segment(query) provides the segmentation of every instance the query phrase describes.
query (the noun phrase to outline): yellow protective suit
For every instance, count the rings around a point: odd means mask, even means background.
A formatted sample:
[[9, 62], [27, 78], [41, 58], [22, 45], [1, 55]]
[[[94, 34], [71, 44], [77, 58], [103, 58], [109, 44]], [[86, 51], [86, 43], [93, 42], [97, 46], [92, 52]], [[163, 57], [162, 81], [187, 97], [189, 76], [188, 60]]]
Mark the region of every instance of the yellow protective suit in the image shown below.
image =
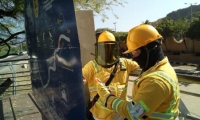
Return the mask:
[[[117, 98], [113, 96], [109, 97], [108, 101], [107, 102], [107, 108], [115, 111], [129, 120], [131, 120], [146, 118], [145, 120], [173, 120], [177, 118], [178, 114], [178, 109], [180, 96], [180, 92], [177, 77], [175, 72], [173, 68], [168, 61], [167, 57], [161, 61], [142, 74], [135, 82], [133, 87], [132, 96], [132, 101], [134, 102], [131, 102]], [[101, 91], [98, 91], [101, 99], [101, 93], [106, 94], [104, 93], [109, 93], [102, 89], [100, 84], [97, 88]]]
[[[135, 70], [139, 67], [137, 63], [131, 60], [123, 58], [120, 58], [120, 63], [118, 64], [118, 68], [113, 79], [112, 80], [109, 86], [108, 86], [112, 93], [118, 97], [124, 99], [126, 99], [127, 87], [128, 80], [130, 72]], [[110, 68], [104, 68], [99, 65], [93, 60], [94, 61], [90, 61], [83, 67], [82, 72], [84, 79], [85, 77], [84, 84], [87, 84], [89, 89], [90, 95], [90, 100], [92, 101], [93, 98], [97, 93], [96, 85], [95, 76], [97, 73], [100, 74], [109, 73], [109, 74], [113, 72], [114, 66]], [[99, 100], [98, 100], [90, 110], [95, 118], [99, 119], [100, 120], [113, 120], [113, 116], [115, 112], [112, 110], [107, 109], [105, 106], [103, 106]], [[105, 80], [104, 82], [105, 84], [107, 80]]]

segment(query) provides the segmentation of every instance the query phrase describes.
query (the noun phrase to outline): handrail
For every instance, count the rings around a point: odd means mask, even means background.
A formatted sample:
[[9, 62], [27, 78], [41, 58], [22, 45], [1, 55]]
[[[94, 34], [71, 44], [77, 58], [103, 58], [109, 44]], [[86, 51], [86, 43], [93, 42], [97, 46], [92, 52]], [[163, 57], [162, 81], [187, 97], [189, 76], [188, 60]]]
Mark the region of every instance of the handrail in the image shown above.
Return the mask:
[[0, 63], [13, 62], [19, 61], [23, 61], [30, 60], [30, 58], [26, 59], [22, 59], [10, 60], [6, 60], [0, 61]]
[[[15, 72], [18, 73], [30, 73], [32, 71], [23, 71], [21, 72]], [[6, 75], [11, 74], [13, 73], [2, 73], [4, 74], [0, 74], [1, 75]]]
[[13, 74], [12, 73], [13, 78], [12, 82], [13, 80], [13, 95], [16, 95], [17, 91], [17, 87], [16, 89], [17, 84], [16, 79], [16, 73], [14, 68], [13, 67], [11, 62], [8, 62], [8, 65], [10, 69]]
[[[11, 64], [14, 66], [15, 65], [28, 64], [30, 64], [28, 62], [26, 63], [15, 64]], [[4, 67], [8, 65], [0, 65], [0, 67]], [[0, 62], [1, 64], [1, 60]]]
[[[22, 81], [31, 81], [30, 80], [30, 78], [24, 78], [26, 77], [30, 77], [31, 71], [32, 70], [21, 70], [17, 72], [16, 66], [20, 66], [25, 64], [29, 64], [29, 62], [27, 62], [31, 59], [29, 58], [24, 58], [26, 59], [22, 58], [23, 59], [18, 58], [20, 59], [8, 60], [0, 60], [0, 69], [5, 67], [9, 68], [9, 71], [2, 71], [0, 75], [1, 76], [1, 80], [4, 81], [6, 81], [8, 78], [12, 80], [13, 84], [8, 86], [4, 86], [1, 88], [4, 92], [6, 94], [2, 94], [1, 97], [5, 96], [6, 95], [10, 95], [10, 93], [14, 95], [19, 94], [16, 92], [22, 93], [18, 91], [22, 90], [20, 91], [25, 90], [23, 87], [20, 87], [22, 83]], [[19, 82], [19, 86], [17, 83], [18, 79], [20, 79]], [[26, 82], [24, 86], [28, 86], [27, 82]], [[5, 82], [1, 82], [3, 83]], [[1, 84], [3, 85], [5, 84]], [[28, 83], [30, 84], [29, 82]]]

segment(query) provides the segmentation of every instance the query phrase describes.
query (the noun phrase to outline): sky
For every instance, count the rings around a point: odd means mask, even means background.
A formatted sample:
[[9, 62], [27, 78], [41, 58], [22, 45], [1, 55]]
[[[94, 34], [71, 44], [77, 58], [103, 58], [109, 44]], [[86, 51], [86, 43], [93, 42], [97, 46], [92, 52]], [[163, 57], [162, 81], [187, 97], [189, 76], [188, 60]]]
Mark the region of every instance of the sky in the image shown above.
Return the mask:
[[[190, 7], [190, 4], [195, 5], [195, 2], [197, 6], [198, 5], [200, 4], [200, 0], [198, 3], [198, 0], [123, 0], [127, 2], [128, 3], [124, 3], [124, 7], [118, 6], [119, 7], [114, 7], [112, 6], [113, 11], [118, 17], [118, 19], [115, 18], [111, 11], [107, 11], [106, 14], [109, 18], [104, 22], [102, 22], [102, 18], [100, 15], [96, 15], [94, 16], [95, 30], [99, 28], [109, 28], [115, 30], [115, 25], [116, 27], [116, 31], [120, 31], [127, 32], [132, 28], [135, 26], [136, 26], [147, 20], [148, 20], [151, 22], [153, 22], [161, 18], [166, 17], [167, 14], [173, 11], [177, 11], [176, 10], [185, 8]], [[113, 23], [117, 22], [116, 23], [116, 24]]]

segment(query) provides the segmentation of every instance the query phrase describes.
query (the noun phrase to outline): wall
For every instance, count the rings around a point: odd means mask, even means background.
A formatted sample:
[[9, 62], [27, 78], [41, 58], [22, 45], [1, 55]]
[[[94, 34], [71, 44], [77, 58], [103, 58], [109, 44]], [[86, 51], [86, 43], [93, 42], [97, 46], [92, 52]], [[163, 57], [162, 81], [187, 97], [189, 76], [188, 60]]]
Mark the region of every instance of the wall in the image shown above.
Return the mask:
[[195, 54], [189, 53], [181, 53], [180, 55], [166, 54], [164, 55], [168, 56], [169, 60], [172, 61], [182, 61], [194, 63], [199, 63], [200, 61], [200, 56], [195, 56]]
[[76, 11], [76, 18], [78, 33], [80, 43], [81, 51], [81, 56], [82, 66], [83, 66], [89, 61], [94, 59], [94, 56], [90, 54], [95, 52], [94, 47], [94, 43], [96, 42], [95, 31], [93, 15], [93, 11], [91, 10], [82, 10], [80, 11]]
[[[190, 38], [184, 38], [186, 39], [185, 41], [187, 48], [185, 47], [184, 42], [178, 43], [175, 42], [172, 37], [170, 37], [165, 41], [168, 49], [168, 51], [167, 50], [165, 45], [163, 43], [162, 46], [164, 52], [183, 52], [181, 53], [185, 52], [184, 53], [188, 52], [190, 53], [195, 53], [199, 52], [200, 54], [200, 47], [199, 49], [200, 43], [200, 41], [194, 40], [188, 39]], [[189, 50], [187, 51], [187, 49]]]
[[[165, 53], [166, 57], [167, 55], [168, 57], [171, 61], [180, 61], [195, 62], [199, 62], [200, 60], [200, 56], [197, 56], [196, 53], [200, 53], [200, 41], [194, 40], [192, 40], [188, 38], [187, 37], [185, 41], [187, 48], [187, 50], [184, 44], [184, 42], [178, 43], [175, 42], [171, 36], [170, 38], [169, 38], [165, 41], [168, 49], [167, 51], [165, 44], [162, 44], [162, 48]], [[172, 53], [174, 53], [179, 53], [176, 55]]]
[[195, 53], [200, 53], [200, 41], [194, 40], [194, 49]]
[[[168, 37], [170, 38], [166, 39], [165, 43], [166, 43], [168, 50], [169, 51], [178, 52], [187, 52], [187, 49], [185, 47], [184, 42], [178, 43], [176, 43], [172, 37]], [[162, 44], [162, 47], [164, 51], [167, 51], [167, 50], [164, 44]], [[186, 45], [188, 42], [188, 40], [186, 40]]]

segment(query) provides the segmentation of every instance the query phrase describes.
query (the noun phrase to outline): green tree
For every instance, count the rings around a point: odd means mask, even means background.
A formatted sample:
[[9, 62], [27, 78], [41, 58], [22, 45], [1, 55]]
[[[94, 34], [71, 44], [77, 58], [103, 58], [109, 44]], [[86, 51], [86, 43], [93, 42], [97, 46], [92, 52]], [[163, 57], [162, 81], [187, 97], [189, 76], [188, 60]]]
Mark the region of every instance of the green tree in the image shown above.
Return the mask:
[[116, 39], [116, 41], [121, 42], [126, 41], [128, 33], [126, 32], [117, 32], [113, 33]]
[[[0, 0], [0, 45], [3, 44], [5, 44], [5, 42], [10, 42], [17, 38], [24, 38], [25, 34], [24, 25], [24, 18], [23, 14], [24, 10], [24, 0]], [[78, 10], [93, 10], [96, 16], [98, 14], [102, 16], [102, 21], [104, 21], [109, 18], [108, 17], [106, 14], [106, 11], [110, 10], [112, 11], [114, 16], [117, 18], [117, 17], [114, 13], [113, 9], [111, 8], [114, 6], [123, 6], [124, 2], [125, 4], [126, 2], [122, 0], [112, 0], [114, 1], [106, 0], [74, 0], [75, 9]]]
[[194, 21], [191, 23], [189, 28], [187, 32], [186, 31], [186, 36], [192, 39], [200, 40], [200, 33], [199, 35], [200, 31], [200, 17], [192, 20]]
[[143, 24], [147, 24], [151, 25], [153, 23], [148, 20], [145, 21], [141, 23]]
[[112, 29], [108, 28], [99, 28], [94, 31], [97, 33], [105, 31], [114, 32]]
[[187, 51], [188, 51], [188, 50], [185, 39], [186, 33], [187, 32], [190, 25], [190, 23], [188, 19], [184, 18], [180, 19], [179, 19], [175, 21], [174, 20], [173, 33], [173, 38], [176, 43], [180, 43], [184, 42], [184, 45]]
[[[156, 27], [159, 32], [163, 37], [166, 40], [168, 37], [173, 37], [173, 38], [176, 43], [180, 43], [184, 42], [184, 45], [187, 51], [188, 51], [188, 50], [184, 37], [185, 39], [186, 33], [186, 32], [188, 29], [190, 24], [186, 18], [179, 19], [175, 21], [171, 20], [173, 19], [168, 18], [166, 19], [165, 19], [159, 23]], [[164, 41], [165, 46], [168, 51], [168, 48], [166, 42], [167, 41]]]
[[[7, 42], [16, 38], [18, 35], [26, 33], [25, 32], [23, 27], [20, 28], [19, 30], [20, 26], [24, 26], [22, 25], [24, 24], [23, 11], [24, 5], [24, 0], [1, 0], [0, 3], [0, 44]], [[16, 29], [17, 27], [18, 29]]]
[[156, 25], [156, 28], [163, 37], [164, 39], [168, 39], [167, 38], [172, 36], [174, 32], [173, 29], [174, 25], [174, 21], [172, 19], [168, 18], [167, 18], [163, 20]]
[[112, 8], [112, 6], [122, 6], [126, 3], [128, 3], [124, 0], [74, 0], [75, 9], [78, 10], [93, 10], [95, 15], [96, 14], [103, 16], [102, 17], [102, 21], [104, 21], [109, 18], [106, 14], [106, 12], [109, 11], [107, 10], [112, 11], [113, 15], [117, 18], [118, 18], [116, 14], [114, 12]]
[[26, 44], [22, 44], [22, 47], [23, 51], [27, 51], [27, 45]]
[[168, 50], [168, 48], [165, 40], [169, 37], [171, 37], [173, 35], [173, 31], [174, 21], [172, 19], [168, 18], [167, 18], [163, 20], [156, 25], [156, 28], [161, 35], [163, 36], [164, 40], [164, 44], [166, 48], [167, 52]]
[[182, 35], [180, 36], [184, 37], [190, 25], [190, 23], [188, 19], [184, 18], [180, 19], [176, 20], [178, 21], [174, 21], [173, 32], [173, 36], [178, 35]]

